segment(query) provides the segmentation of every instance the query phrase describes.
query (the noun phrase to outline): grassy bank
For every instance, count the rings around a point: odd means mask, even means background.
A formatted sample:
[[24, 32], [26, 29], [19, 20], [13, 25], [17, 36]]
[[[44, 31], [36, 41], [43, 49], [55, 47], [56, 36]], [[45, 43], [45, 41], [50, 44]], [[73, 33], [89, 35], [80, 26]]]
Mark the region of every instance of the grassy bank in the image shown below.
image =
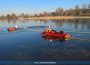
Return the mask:
[[90, 18], [90, 16], [48, 16], [44, 17], [36, 17], [24, 18], [25, 19], [43, 19], [47, 20], [52, 19], [69, 19], [80, 18], [84, 18], [82, 19], [86, 18]]

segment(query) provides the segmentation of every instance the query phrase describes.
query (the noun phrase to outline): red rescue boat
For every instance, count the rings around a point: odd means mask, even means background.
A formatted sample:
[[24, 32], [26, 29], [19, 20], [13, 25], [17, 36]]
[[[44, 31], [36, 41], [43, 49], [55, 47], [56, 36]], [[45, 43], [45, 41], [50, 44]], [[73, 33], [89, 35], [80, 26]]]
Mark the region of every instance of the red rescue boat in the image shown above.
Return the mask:
[[55, 37], [62, 38], [66, 40], [68, 40], [70, 37], [70, 35], [66, 33], [62, 33], [62, 34], [59, 32], [52, 32], [54, 31], [48, 32], [44, 32], [43, 30], [42, 35], [44, 36], [48, 36]]

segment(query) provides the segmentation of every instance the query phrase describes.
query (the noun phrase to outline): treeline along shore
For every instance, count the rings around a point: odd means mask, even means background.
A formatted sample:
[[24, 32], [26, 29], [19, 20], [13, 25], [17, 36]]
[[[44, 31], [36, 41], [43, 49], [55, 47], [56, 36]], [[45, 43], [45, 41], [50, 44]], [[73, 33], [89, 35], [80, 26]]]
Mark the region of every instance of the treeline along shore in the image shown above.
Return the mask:
[[22, 17], [13, 18], [7, 19], [9, 18], [1, 19], [0, 20], [17, 20], [22, 19], [35, 20], [40, 20], [38, 19], [43, 20], [44, 20], [57, 19], [79, 19], [77, 18], [82, 19], [88, 18], [89, 20], [90, 16], [47, 16], [41, 17], [43, 16], [39, 17], [28, 17], [24, 18]]
[[66, 19], [79, 18], [90, 18], [90, 4], [87, 5], [83, 4], [82, 7], [80, 7], [77, 5], [73, 8], [67, 9], [69, 10], [64, 10], [64, 9], [60, 7], [58, 8], [53, 12], [48, 12], [44, 11], [43, 13], [35, 14], [28, 14], [30, 13], [26, 14], [24, 13], [17, 15], [13, 13], [14, 14], [0, 15], [0, 20], [12, 20], [25, 19]]
[[25, 19], [35, 20], [40, 19], [48, 20], [53, 19], [72, 19], [79, 18], [83, 19], [86, 18], [90, 18], [90, 16], [47, 16], [43, 17], [36, 17], [24, 18]]

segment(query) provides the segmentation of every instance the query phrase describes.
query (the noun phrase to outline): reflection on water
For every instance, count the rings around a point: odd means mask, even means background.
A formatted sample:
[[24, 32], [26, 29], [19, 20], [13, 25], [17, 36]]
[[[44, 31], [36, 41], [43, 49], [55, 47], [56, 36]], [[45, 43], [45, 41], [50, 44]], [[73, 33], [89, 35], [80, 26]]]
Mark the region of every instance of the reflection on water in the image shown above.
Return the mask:
[[[55, 23], [56, 27], [59, 27], [60, 28], [60, 27], [62, 28], [63, 26], [64, 28], [68, 29], [68, 28], [71, 28], [75, 30], [90, 30], [90, 19], [70, 19], [68, 20], [68, 19], [67, 20], [52, 20], [53, 23]], [[67, 28], [66, 27], [67, 27]]]
[[22, 24], [25, 26], [29, 26], [42, 25], [49, 25], [53, 27], [53, 28], [57, 27], [58, 28], [65, 29], [63, 28], [67, 29], [71, 29], [74, 30], [72, 29], [77, 30], [90, 30], [90, 19], [64, 19], [60, 20], [21, 20], [15, 21], [11, 20], [7, 21], [0, 21], [0, 27], [1, 27], [5, 26], [3, 27], [9, 26], [7, 27], [12, 26], [16, 26], [14, 25], [22, 26]]
[[[90, 25], [89, 27], [90, 23], [90, 19], [65, 19], [60, 20], [26, 20], [10, 21], [0, 21], [0, 60], [90, 60], [90, 41], [89, 41], [83, 39], [87, 39], [89, 40], [90, 38]], [[30, 28], [26, 29], [27, 27], [31, 27], [34, 26], [51, 26], [52, 29], [58, 30], [62, 30], [67, 32], [67, 31], [73, 31], [71, 32], [68, 32], [72, 37], [75, 37], [76, 39], [73, 38], [63, 42], [58, 42], [61, 40], [56, 40], [56, 39], [51, 42], [51, 41], [46, 40], [42, 38], [42, 36], [41, 32], [42, 32], [44, 28]], [[13, 28], [16, 24], [17, 26], [23, 28], [21, 27], [25, 28], [22, 30], [18, 30], [14, 32], [9, 32], [3, 31], [5, 32], [1, 31], [4, 30], [12, 26]], [[78, 33], [78, 31], [81, 32], [87, 32], [85, 33]], [[75, 32], [77, 33], [72, 33]]]
[[63, 38], [56, 37], [46, 36], [42, 36], [42, 38], [51, 42], [54, 40], [57, 41], [62, 42], [67, 41]]

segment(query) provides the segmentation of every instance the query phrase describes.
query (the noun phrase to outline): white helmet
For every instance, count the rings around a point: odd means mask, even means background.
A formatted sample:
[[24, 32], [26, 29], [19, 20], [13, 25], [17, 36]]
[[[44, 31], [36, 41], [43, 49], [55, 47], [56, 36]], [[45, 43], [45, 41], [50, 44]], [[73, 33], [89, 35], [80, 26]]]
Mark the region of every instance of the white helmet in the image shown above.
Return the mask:
[[15, 27], [17, 28], [19, 26], [16, 25]]
[[50, 26], [47, 28], [52, 28]]

